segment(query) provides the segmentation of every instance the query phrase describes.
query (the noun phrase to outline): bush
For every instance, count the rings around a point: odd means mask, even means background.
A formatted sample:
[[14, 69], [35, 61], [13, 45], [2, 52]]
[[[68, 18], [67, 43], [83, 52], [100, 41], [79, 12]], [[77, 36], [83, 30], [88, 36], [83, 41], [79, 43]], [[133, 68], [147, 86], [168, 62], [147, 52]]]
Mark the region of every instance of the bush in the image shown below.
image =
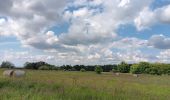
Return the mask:
[[140, 69], [138, 64], [133, 64], [130, 68], [130, 72], [133, 74], [140, 74], [140, 72], [141, 74]]
[[57, 67], [52, 67], [51, 70], [59, 70], [59, 68]]
[[50, 67], [45, 65], [40, 67], [39, 66], [39, 70], [50, 70]]
[[114, 73], [119, 72], [117, 70], [113, 68], [111, 71]]
[[8, 61], [3, 61], [1, 65], [1, 68], [14, 68], [15, 67], [14, 64]]
[[167, 70], [166, 74], [169, 75], [170, 75], [170, 70]]
[[149, 74], [156, 75], [161, 75], [162, 73], [161, 66], [158, 64], [151, 64], [151, 67], [149, 69]]
[[122, 73], [128, 73], [130, 71], [130, 67], [127, 63], [123, 62], [121, 62], [118, 66], [118, 71]]
[[155, 68], [151, 68], [149, 74], [153, 75], [157, 75], [158, 74], [158, 70]]
[[99, 66], [97, 66], [95, 67], [95, 71], [97, 74], [101, 74], [102, 71], [103, 73], [103, 69]]
[[38, 68], [45, 65], [49, 65], [45, 62], [41, 61], [37, 62], [27, 62], [24, 64], [24, 68], [27, 69], [40, 69]]
[[80, 70], [81, 72], [85, 72], [87, 71], [83, 68], [81, 68]]
[[150, 63], [146, 62], [141, 62], [138, 64], [139, 72], [140, 73], [147, 73], [145, 72], [146, 70], [146, 69], [150, 68]]

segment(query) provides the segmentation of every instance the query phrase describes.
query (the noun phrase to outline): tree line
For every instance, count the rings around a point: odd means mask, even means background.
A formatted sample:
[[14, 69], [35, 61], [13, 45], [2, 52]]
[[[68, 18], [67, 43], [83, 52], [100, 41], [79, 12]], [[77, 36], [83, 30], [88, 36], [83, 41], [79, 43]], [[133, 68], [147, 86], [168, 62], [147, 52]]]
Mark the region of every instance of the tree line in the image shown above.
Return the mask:
[[[125, 62], [121, 62], [120, 64], [100, 65], [66, 65], [58, 66], [52, 65], [42, 61], [38, 61], [40, 62], [26, 62], [23, 67], [25, 69], [43, 70], [55, 70], [72, 71], [83, 71], [81, 72], [90, 71], [96, 71], [98, 73], [105, 72], [109, 72], [111, 71], [115, 73], [119, 72], [122, 73], [142, 74], [148, 74], [159, 75], [166, 74], [170, 75], [170, 64], [158, 63], [156, 63], [142, 62], [134, 64], [129, 64]], [[4, 61], [0, 66], [2, 68], [16, 68], [14, 64], [8, 61]]]

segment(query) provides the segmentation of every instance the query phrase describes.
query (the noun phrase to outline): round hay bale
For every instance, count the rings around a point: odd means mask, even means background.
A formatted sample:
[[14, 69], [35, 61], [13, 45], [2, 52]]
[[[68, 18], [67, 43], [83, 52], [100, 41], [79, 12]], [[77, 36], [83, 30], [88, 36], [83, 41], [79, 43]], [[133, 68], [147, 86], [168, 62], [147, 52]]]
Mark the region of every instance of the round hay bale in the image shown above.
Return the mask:
[[25, 74], [25, 71], [21, 70], [15, 70], [13, 74], [14, 77], [21, 77], [25, 76], [26, 72]]
[[8, 76], [9, 77], [13, 76], [14, 70], [6, 70], [3, 72], [3, 76]]
[[6, 70], [3, 72], [3, 76], [14, 77], [21, 77], [25, 76], [26, 72], [25, 74], [25, 71], [21, 70]]

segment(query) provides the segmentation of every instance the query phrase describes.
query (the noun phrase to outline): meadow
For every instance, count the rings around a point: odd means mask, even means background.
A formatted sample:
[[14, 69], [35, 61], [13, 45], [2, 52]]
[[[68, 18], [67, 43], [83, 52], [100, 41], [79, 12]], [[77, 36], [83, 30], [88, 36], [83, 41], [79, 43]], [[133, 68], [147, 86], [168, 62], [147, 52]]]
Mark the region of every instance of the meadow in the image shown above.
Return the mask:
[[138, 76], [140, 77], [135, 77], [128, 73], [126, 74], [121, 74], [118, 76], [115, 75], [111, 72], [104, 72], [101, 74], [97, 74], [94, 72], [89, 72], [67, 71], [55, 71], [33, 70], [25, 70], [26, 72], [26, 76], [21, 78], [10, 77], [4, 77], [2, 74], [4, 69], [0, 69], [0, 100], [169, 100], [170, 96], [170, 76], [166, 75], [159, 76], [157, 75], [149, 75], [143, 74]]

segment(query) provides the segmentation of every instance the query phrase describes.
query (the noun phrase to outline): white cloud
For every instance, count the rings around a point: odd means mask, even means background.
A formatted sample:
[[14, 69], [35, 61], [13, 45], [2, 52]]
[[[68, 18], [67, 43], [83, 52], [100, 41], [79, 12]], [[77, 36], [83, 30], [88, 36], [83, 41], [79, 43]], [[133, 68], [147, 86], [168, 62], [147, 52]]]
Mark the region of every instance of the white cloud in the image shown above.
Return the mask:
[[141, 12], [140, 13], [138, 17], [134, 19], [134, 21], [138, 30], [147, 29], [147, 28], [157, 22], [156, 21], [156, 20], [154, 12], [153, 12], [148, 8], [143, 8], [145, 9]]
[[123, 38], [123, 39], [113, 42], [112, 46], [115, 48], [124, 49], [137, 49], [142, 48], [146, 46], [147, 46], [148, 41], [146, 40], [144, 40], [136, 38]]
[[[132, 21], [134, 17], [138, 14], [138, 10], [133, 8], [138, 7], [140, 11], [151, 2], [146, 0], [141, 3], [136, 0], [126, 1], [128, 0], [116, 1], [111, 0], [107, 1], [101, 0], [94, 0], [90, 1], [86, 0], [75, 0], [71, 2], [66, 2], [66, 0], [59, 1], [53, 0], [49, 1], [45, 0], [35, 0], [27, 1], [29, 0], [24, 0], [20, 2], [16, 0], [8, 2], [13, 5], [12, 7], [6, 6], [9, 10], [3, 15], [6, 15], [8, 19], [7, 23], [1, 27], [0, 32], [3, 35], [16, 35], [23, 45], [28, 45], [42, 49], [48, 48], [54, 49], [60, 47], [64, 47], [61, 45], [76, 45], [80, 44], [87, 45], [102, 43], [107, 43], [112, 42], [117, 35], [115, 31], [119, 26], [120, 24], [124, 24], [129, 21]], [[70, 19], [70, 25], [67, 33], [63, 33], [57, 36], [53, 35], [54, 38], [46, 38], [45, 35], [49, 28], [59, 23], [65, 19]], [[66, 10], [64, 9], [68, 7], [76, 7], [78, 8], [72, 11]], [[125, 8], [123, 7], [118, 7], [118, 5], [126, 5], [128, 4], [129, 6]], [[62, 17], [64, 12], [64, 19]], [[1, 14], [5, 12], [0, 12]], [[45, 41], [44, 39], [49, 39]], [[44, 47], [41, 46], [44, 45]]]
[[154, 35], [149, 39], [148, 44], [148, 45], [158, 49], [170, 49], [170, 38], [166, 37], [163, 35]]
[[140, 12], [140, 13], [134, 20], [134, 22], [138, 30], [146, 29], [153, 25], [157, 24], [158, 23], [170, 23], [170, 11], [169, 13], [170, 9], [170, 5], [166, 5], [168, 6], [163, 6], [162, 8], [158, 8], [154, 10], [152, 10], [149, 8], [144, 8], [142, 12]]
[[159, 55], [156, 57], [159, 59], [158, 62], [166, 63], [170, 63], [170, 49], [165, 50], [161, 51]]
[[127, 7], [127, 6], [130, 2], [130, 0], [121, 0], [121, 1], [118, 6], [121, 7]]
[[2, 26], [6, 21], [4, 18], [0, 18], [0, 26]]
[[170, 5], [157, 9], [156, 13], [157, 15], [157, 16], [161, 22], [166, 23], [170, 23], [170, 11], [169, 13], [170, 9]]
[[81, 8], [78, 10], [73, 12], [73, 15], [75, 18], [80, 17], [87, 16], [88, 12], [88, 9], [86, 8]]
[[[53, 59], [57, 62], [69, 64], [69, 63], [74, 64], [78, 63], [83, 64], [111, 63], [115, 61], [118, 62], [122, 60], [129, 61], [135, 61], [135, 62], [144, 60], [145, 61], [149, 59], [149, 57], [141, 53], [143, 52], [136, 50], [145, 46], [146, 46], [147, 42], [148, 41], [135, 38], [130, 38], [118, 39], [117, 29], [123, 24], [131, 24], [134, 20], [136, 25], [139, 30], [144, 29], [156, 23], [154, 20], [158, 19], [162, 22], [169, 22], [169, 6], [163, 7], [152, 11], [149, 7], [152, 1], [153, 0], [142, 0], [142, 2], [138, 0], [74, 0], [70, 1], [64, 0], [21, 0], [23, 1], [15, 0], [7, 0], [4, 2], [0, 0], [0, 24], [0, 35], [4, 35], [8, 36], [15, 35], [24, 47], [32, 47], [46, 52], [42, 52], [49, 55], [48, 56], [43, 54], [41, 55], [37, 55], [25, 54], [20, 56], [28, 56], [31, 58], [24, 58], [30, 60], [43, 60], [48, 61]], [[54, 26], [60, 25], [66, 22], [69, 26], [66, 32], [60, 33], [58, 34], [54, 32], [56, 30], [49, 30]], [[125, 51], [123, 52], [113, 52], [112, 49], [121, 49], [119, 50], [127, 49], [131, 49], [135, 50], [129, 53]], [[6, 55], [6, 59], [9, 59], [17, 57], [23, 59], [16, 55], [21, 55], [19, 54], [10, 54], [15, 56], [7, 57]], [[5, 16], [6, 20], [1, 17], [1, 16]], [[167, 40], [163, 40], [165, 45]], [[157, 15], [160, 13], [160, 16]]]

